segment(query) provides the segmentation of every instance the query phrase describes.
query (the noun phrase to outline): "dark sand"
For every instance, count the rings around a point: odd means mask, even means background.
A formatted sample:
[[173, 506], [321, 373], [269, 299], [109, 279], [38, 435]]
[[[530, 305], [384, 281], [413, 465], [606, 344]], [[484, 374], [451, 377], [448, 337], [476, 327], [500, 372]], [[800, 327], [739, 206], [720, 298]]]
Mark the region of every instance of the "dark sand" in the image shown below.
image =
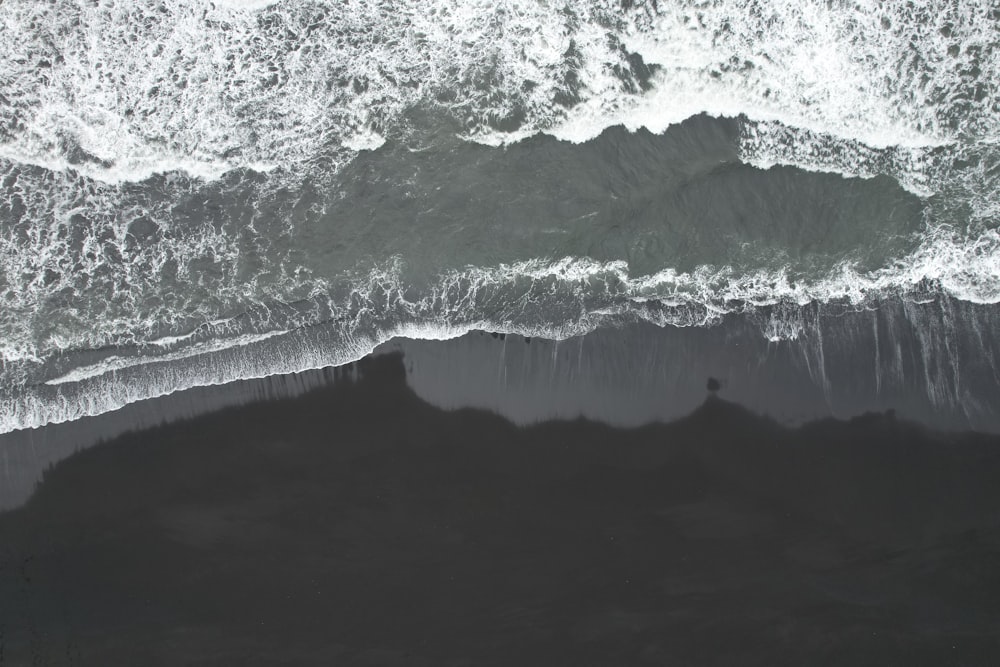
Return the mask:
[[1000, 663], [1000, 437], [938, 434], [887, 415], [820, 421], [792, 430], [713, 396], [691, 415], [673, 423], [623, 431], [582, 420], [519, 428], [486, 411], [441, 411], [419, 400], [407, 387], [402, 357], [390, 354], [360, 361], [360, 378], [293, 399], [236, 408], [124, 437], [77, 454], [55, 467], [26, 506], [0, 515], [0, 665], [602, 665], [988, 665]]

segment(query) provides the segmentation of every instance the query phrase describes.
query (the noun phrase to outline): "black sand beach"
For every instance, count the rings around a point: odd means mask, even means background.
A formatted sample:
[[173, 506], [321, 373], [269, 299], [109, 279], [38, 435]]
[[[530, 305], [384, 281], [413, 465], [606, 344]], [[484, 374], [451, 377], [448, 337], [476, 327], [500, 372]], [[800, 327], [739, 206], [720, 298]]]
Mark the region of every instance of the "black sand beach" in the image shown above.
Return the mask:
[[1000, 442], [996, 436], [939, 433], [886, 413], [786, 427], [709, 393], [693, 414], [673, 422], [621, 430], [581, 419], [519, 427], [486, 410], [443, 411], [420, 400], [407, 385], [403, 356], [386, 354], [359, 361], [352, 379], [295, 398], [243, 406], [128, 435], [79, 453], [53, 467], [27, 505], [0, 515], [0, 665], [988, 665], [1000, 658]]

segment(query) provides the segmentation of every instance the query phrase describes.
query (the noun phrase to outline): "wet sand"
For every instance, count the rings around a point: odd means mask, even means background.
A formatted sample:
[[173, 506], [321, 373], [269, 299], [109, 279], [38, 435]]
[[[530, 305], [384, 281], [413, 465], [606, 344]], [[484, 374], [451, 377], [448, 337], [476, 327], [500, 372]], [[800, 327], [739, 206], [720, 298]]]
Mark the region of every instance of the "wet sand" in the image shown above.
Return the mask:
[[625, 429], [577, 419], [520, 427], [486, 410], [443, 411], [423, 401], [407, 386], [405, 360], [396, 353], [360, 361], [348, 380], [293, 398], [243, 406], [132, 434], [78, 453], [55, 466], [25, 506], [0, 514], [0, 665], [803, 665], [987, 665], [1000, 657], [1000, 437], [936, 432], [885, 413], [786, 427], [709, 393], [694, 413], [670, 423]]

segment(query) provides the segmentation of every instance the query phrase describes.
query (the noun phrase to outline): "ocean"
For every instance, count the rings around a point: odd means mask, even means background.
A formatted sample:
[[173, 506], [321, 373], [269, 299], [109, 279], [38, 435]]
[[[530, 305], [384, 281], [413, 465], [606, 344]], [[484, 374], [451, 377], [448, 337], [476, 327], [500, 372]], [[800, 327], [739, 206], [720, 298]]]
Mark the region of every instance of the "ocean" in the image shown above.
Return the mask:
[[998, 428], [997, 306], [1000, 295], [1000, 10], [986, 0], [908, 2], [512, 0], [210, 2], [206, 0], [5, 1], [0, 12], [0, 433], [71, 421], [185, 389], [350, 363], [395, 338], [448, 340], [480, 330], [562, 343], [598, 331], [653, 325], [669, 337], [715, 340], [734, 326], [754, 349], [801, 356], [813, 384], [828, 395], [851, 392], [862, 376], [874, 409], [885, 387], [906, 387], [935, 412], [966, 415], [969, 427]]

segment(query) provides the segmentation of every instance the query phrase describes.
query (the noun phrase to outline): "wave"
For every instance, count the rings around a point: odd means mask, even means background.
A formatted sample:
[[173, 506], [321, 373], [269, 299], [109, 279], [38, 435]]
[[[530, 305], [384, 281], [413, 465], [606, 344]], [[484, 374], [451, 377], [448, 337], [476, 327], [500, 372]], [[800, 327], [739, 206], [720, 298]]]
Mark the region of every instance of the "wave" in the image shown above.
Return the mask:
[[[0, 173], [0, 231], [0, 354], [6, 362], [41, 362], [49, 357], [82, 349], [140, 346], [201, 331], [187, 343], [293, 328], [335, 317], [351, 309], [334, 303], [337, 294], [373, 282], [366, 269], [336, 264], [331, 271], [302, 253], [311, 250], [304, 234], [336, 235], [327, 226], [341, 222], [326, 215], [327, 201], [307, 188], [275, 195], [268, 175], [236, 174], [212, 188], [176, 174], [158, 177], [142, 184], [107, 184], [70, 173], [55, 173], [39, 168], [10, 165]], [[981, 192], [978, 204], [965, 189], [960, 197], [928, 200], [920, 245], [874, 273], [846, 260], [821, 272], [773, 268], [706, 266], [686, 272], [669, 268], [673, 263], [654, 256], [643, 258], [648, 273], [630, 278], [625, 262], [597, 264], [616, 280], [621, 298], [640, 297], [638, 285], [660, 285], [657, 295], [723, 309], [730, 300], [767, 303], [784, 299], [799, 303], [895, 292], [922, 281], [936, 281], [949, 295], [983, 304], [995, 301], [1000, 271], [997, 260], [995, 193]], [[484, 283], [501, 279], [514, 284], [517, 271], [535, 272], [534, 265], [514, 262], [501, 269], [481, 268]], [[406, 285], [398, 276], [389, 280], [400, 292], [434, 290], [429, 284]], [[466, 275], [469, 268], [437, 266], [434, 273]], [[988, 185], [989, 163], [983, 160], [973, 170], [985, 176], [975, 182]], [[873, 229], [851, 234], [863, 240], [880, 233]], [[779, 246], [766, 265], [781, 264]], [[836, 196], [839, 189], [821, 190], [820, 197]], [[371, 263], [385, 265], [385, 256], [372, 256]], [[473, 209], [457, 209], [457, 215], [476, 215]], [[352, 239], [355, 232], [346, 231], [336, 238]], [[435, 192], [433, 177], [422, 188]], [[528, 258], [541, 253], [525, 248]], [[987, 222], [974, 225], [977, 214]], [[761, 295], [750, 294], [756, 284]]]
[[[412, 110], [430, 106], [437, 121], [470, 140], [505, 144], [542, 131], [570, 141], [588, 140], [614, 124], [657, 131], [699, 113], [771, 123], [877, 149], [929, 150], [939, 145], [1000, 139], [1000, 114], [997, 107], [1000, 64], [990, 55], [998, 42], [992, 6], [984, 0], [930, 1], [913, 5], [777, 0], [647, 3], [570, 0], [558, 11], [532, 0], [350, 2], [258, 2], [238, 11], [236, 3], [209, 3], [202, 0], [143, 0], [134, 4], [10, 1], [0, 6], [0, 128], [0, 158], [78, 172], [106, 182], [135, 181], [174, 169], [209, 180], [235, 168], [286, 169], [299, 174], [342, 166], [376, 134], [399, 139], [418, 133]], [[767, 160], [781, 160], [781, 142], [766, 144]]]
[[[192, 340], [168, 340], [134, 350], [130, 357], [118, 350], [95, 362], [75, 365], [32, 385], [22, 385], [0, 403], [0, 432], [69, 420], [113, 410], [132, 402], [189, 388], [344, 364], [358, 359], [393, 337], [446, 339], [480, 329], [560, 340], [592, 332], [596, 327], [640, 319], [662, 326], [713, 326], [734, 313], [757, 322], [761, 335], [774, 342], [807, 336], [815, 327], [817, 305], [829, 312], [878, 308], [887, 299], [921, 303], [949, 297], [986, 305], [1000, 302], [1000, 234], [993, 231], [968, 244], [941, 236], [895, 266], [861, 274], [848, 263], [820, 281], [796, 282], [784, 272], [735, 273], [731, 268], [702, 267], [693, 272], [662, 271], [651, 275], [631, 277], [625, 262], [598, 262], [584, 258], [534, 260], [493, 267], [449, 271], [421, 294], [404, 282], [399, 261], [354, 279], [339, 292], [333, 287], [314, 307], [282, 322], [297, 328], [224, 335], [225, 322], [203, 331]], [[34, 367], [34, 376], [44, 372], [35, 361], [20, 361]], [[17, 363], [7, 363], [8, 378]], [[251, 326], [266, 327], [260, 320]]]

